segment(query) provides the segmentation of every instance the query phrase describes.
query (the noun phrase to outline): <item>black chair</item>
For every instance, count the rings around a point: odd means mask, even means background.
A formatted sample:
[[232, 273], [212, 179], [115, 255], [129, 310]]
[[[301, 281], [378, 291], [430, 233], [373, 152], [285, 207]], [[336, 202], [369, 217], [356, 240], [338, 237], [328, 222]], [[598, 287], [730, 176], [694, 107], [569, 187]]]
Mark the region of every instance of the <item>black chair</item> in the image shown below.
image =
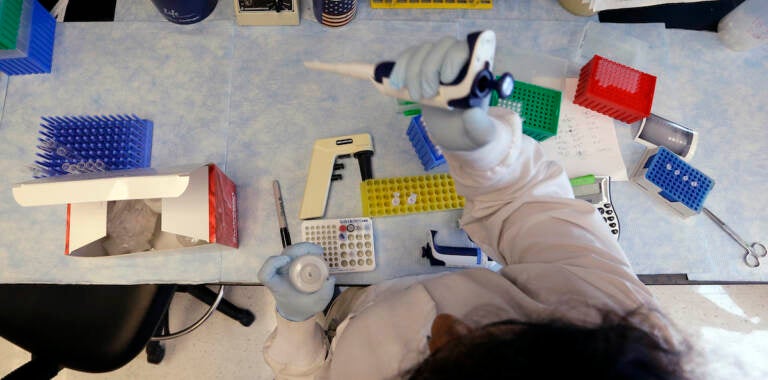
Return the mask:
[[[218, 296], [205, 286], [145, 285], [58, 285], [36, 284], [9, 284], [0, 286], [0, 336], [31, 353], [32, 358], [29, 362], [7, 375], [4, 379], [32, 379], [53, 378], [63, 367], [86, 372], [108, 372], [120, 368], [138, 355], [143, 349], [153, 347], [148, 358], [153, 364], [162, 360], [162, 346], [151, 342], [153, 338], [161, 340], [185, 334], [197, 327], [218, 308], [247, 326], [255, 319], [250, 311], [238, 308], [230, 303], [223, 304], [215, 301], [223, 302], [223, 285]], [[168, 334], [167, 312], [176, 291], [184, 291], [207, 303], [214, 303], [206, 315], [194, 325], [175, 334]]]
[[195, 322], [183, 329], [176, 332], [171, 332], [168, 313], [164, 315], [162, 320], [146, 348], [148, 362], [155, 364], [159, 364], [164, 357], [165, 351], [160, 341], [174, 339], [187, 334], [193, 331], [200, 326], [217, 310], [237, 321], [242, 325], [246, 327], [251, 325], [255, 319], [254, 315], [250, 310], [237, 307], [224, 297], [225, 285], [220, 285], [218, 293], [215, 293], [206, 286], [202, 285], [179, 285], [176, 289], [176, 293], [187, 293], [202, 302], [210, 306], [207, 312]]

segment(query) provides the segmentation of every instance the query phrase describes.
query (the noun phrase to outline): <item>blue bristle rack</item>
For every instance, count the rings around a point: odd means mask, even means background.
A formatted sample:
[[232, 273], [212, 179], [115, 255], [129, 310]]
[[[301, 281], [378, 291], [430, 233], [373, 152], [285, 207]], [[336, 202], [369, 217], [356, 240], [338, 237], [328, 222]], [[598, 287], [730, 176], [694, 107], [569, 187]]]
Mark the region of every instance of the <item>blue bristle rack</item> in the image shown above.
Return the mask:
[[647, 150], [640, 162], [631, 179], [644, 190], [657, 196], [684, 217], [695, 215], [702, 211], [707, 196], [714, 186], [714, 181], [709, 177], [686, 162], [664, 146]]
[[52, 68], [53, 51], [56, 25], [56, 21], [41, 4], [34, 0], [24, 0], [25, 7], [31, 7], [32, 11], [30, 26], [21, 25], [20, 27], [30, 27], [27, 44], [22, 43], [17, 45], [19, 57], [0, 59], [0, 71], [4, 72], [8, 75], [21, 75], [45, 73], [50, 73]]
[[445, 163], [445, 158], [436, 146], [432, 142], [429, 137], [420, 115], [417, 115], [412, 118], [407, 130], [407, 134], [410, 141], [423, 166], [425, 171], [430, 170]]
[[152, 121], [140, 118], [135, 115], [103, 115], [99, 116], [56, 116], [42, 117], [40, 135], [38, 147], [40, 151], [37, 155], [41, 160], [35, 161], [37, 168], [36, 177], [41, 177], [73, 173], [64, 168], [82, 163], [99, 163], [98, 171], [143, 168], [149, 167], [151, 162], [153, 127]]

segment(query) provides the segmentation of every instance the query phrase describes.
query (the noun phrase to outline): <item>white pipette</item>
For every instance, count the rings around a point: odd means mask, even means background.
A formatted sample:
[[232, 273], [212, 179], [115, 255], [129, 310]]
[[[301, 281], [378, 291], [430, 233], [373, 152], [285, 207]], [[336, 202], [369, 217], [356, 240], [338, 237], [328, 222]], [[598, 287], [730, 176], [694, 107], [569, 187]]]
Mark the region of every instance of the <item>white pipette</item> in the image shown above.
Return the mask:
[[[469, 34], [467, 39], [471, 53], [469, 61], [454, 83], [445, 84], [441, 83], [436, 96], [428, 99], [420, 99], [419, 103], [430, 106], [448, 109], [465, 109], [481, 106], [483, 99], [489, 95], [492, 90], [496, 90], [501, 99], [509, 97], [514, 89], [514, 80], [511, 74], [507, 73], [502, 74], [499, 79], [495, 78], [491, 71], [495, 53], [496, 37], [493, 31], [488, 30]], [[357, 78], [370, 80], [380, 92], [399, 99], [412, 101], [406, 88], [396, 89], [389, 84], [389, 77], [394, 67], [394, 62], [389, 61], [376, 64], [358, 63], [329, 63], [316, 61], [304, 62], [305, 67], [315, 70], [326, 71]]]

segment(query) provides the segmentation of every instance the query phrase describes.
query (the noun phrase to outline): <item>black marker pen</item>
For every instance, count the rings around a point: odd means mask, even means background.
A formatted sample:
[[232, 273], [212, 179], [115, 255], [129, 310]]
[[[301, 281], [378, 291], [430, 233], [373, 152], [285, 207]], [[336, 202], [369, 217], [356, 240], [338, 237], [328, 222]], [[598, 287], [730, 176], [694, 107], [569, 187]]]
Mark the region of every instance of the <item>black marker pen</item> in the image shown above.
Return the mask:
[[291, 244], [291, 240], [287, 224], [287, 220], [285, 214], [285, 210], [282, 196], [279, 183], [276, 179], [273, 182], [273, 192], [276, 208], [282, 243], [283, 249]]

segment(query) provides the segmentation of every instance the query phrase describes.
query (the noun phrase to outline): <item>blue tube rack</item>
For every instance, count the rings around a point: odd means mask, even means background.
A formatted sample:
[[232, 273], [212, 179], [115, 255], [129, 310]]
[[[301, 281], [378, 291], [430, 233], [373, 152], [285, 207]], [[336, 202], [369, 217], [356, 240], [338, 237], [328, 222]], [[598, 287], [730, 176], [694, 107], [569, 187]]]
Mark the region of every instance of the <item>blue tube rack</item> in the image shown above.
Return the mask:
[[65, 163], [70, 165], [89, 160], [99, 160], [105, 164], [103, 170], [114, 170], [144, 168], [150, 167], [153, 130], [153, 122], [134, 115], [109, 115], [105, 116], [58, 116], [42, 117], [39, 141], [44, 144], [53, 142], [58, 146], [64, 148], [71, 153], [65, 155], [41, 149], [37, 156], [42, 159], [34, 162], [46, 172], [42, 175], [38, 174], [37, 177], [70, 174], [61, 167]]
[[687, 217], [695, 215], [702, 211], [706, 198], [716, 183], [709, 177], [686, 162], [664, 146], [646, 150], [631, 178], [633, 182], [646, 192], [652, 195], [669, 206], [682, 216]]
[[407, 135], [411, 143], [423, 166], [425, 171], [428, 171], [445, 163], [446, 162], [444, 157], [437, 147], [433, 144], [429, 137], [420, 115], [417, 115], [412, 118], [407, 131]]
[[[19, 39], [16, 48], [0, 51], [0, 70], [8, 75], [21, 75], [47, 73], [51, 73], [55, 37], [56, 21], [41, 4], [34, 0], [24, 0], [21, 28], [28, 28], [19, 31]], [[23, 12], [32, 13], [29, 16]]]

